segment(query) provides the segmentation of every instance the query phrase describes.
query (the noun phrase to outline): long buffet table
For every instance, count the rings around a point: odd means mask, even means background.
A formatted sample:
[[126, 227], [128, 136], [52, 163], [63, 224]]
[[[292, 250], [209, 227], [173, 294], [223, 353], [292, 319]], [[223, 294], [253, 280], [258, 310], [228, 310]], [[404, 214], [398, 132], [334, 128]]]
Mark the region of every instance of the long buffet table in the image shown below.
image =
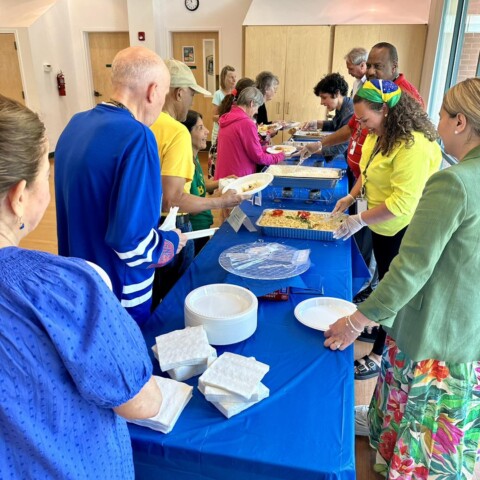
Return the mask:
[[[271, 366], [263, 382], [270, 390], [270, 397], [228, 420], [195, 389], [193, 397], [185, 409], [172, 432], [166, 435], [135, 425], [129, 425], [132, 441], [137, 479], [197, 480], [202, 479], [234, 480], [279, 479], [355, 479], [353, 418], [354, 402], [353, 373], [353, 351], [351, 347], [342, 352], [333, 352], [325, 348], [323, 332], [310, 329], [297, 321], [293, 313], [296, 304], [317, 294], [293, 286], [289, 300], [280, 302], [260, 299], [257, 330], [251, 338], [237, 344], [217, 348], [218, 354], [228, 351], [254, 357]], [[197, 257], [190, 268], [156, 310], [143, 331], [148, 346], [155, 345], [154, 336], [184, 327], [183, 305], [186, 295], [195, 288], [210, 283], [236, 283], [251, 288], [255, 294], [265, 293], [265, 282], [250, 282], [224, 271], [218, 263], [218, 254], [232, 245], [257, 241], [261, 234], [247, 232], [243, 227], [237, 234], [226, 222]], [[330, 296], [350, 300], [369, 273], [352, 241], [326, 242], [262, 237], [266, 241], [278, 241], [299, 248], [311, 248], [312, 267], [302, 277], [302, 285]], [[265, 190], [261, 208], [244, 201], [242, 208], [254, 222], [267, 207], [307, 209], [305, 203], [292, 200], [276, 202], [270, 193]], [[346, 193], [346, 177], [337, 184], [333, 196], [338, 198]], [[308, 209], [329, 210], [334, 207], [332, 202], [308, 205]], [[197, 386], [198, 376], [186, 382]], [[155, 374], [161, 374], [155, 361]], [[285, 281], [285, 285], [300, 285]], [[271, 290], [279, 286], [272, 283]]]

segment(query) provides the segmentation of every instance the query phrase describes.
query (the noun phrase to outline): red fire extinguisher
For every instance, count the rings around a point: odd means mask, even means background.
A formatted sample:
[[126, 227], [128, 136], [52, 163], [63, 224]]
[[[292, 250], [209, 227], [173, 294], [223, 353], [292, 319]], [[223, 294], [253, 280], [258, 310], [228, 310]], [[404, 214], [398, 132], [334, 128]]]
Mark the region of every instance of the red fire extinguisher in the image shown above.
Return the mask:
[[64, 75], [61, 70], [60, 73], [57, 74], [57, 84], [59, 96], [66, 96], [65, 79]]

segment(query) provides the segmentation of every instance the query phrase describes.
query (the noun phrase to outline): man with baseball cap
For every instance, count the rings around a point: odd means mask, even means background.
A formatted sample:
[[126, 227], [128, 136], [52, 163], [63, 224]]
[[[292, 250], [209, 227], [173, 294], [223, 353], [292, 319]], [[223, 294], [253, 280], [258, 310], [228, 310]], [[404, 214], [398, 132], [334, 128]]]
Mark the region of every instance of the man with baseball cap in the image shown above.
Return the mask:
[[[162, 112], [151, 127], [157, 142], [160, 159], [163, 192], [162, 205], [162, 216], [167, 215], [171, 207], [180, 207], [177, 216], [176, 226], [183, 232], [191, 231], [190, 215], [197, 214], [205, 210], [233, 207], [241, 203], [242, 197], [233, 191], [229, 191], [223, 195], [215, 197], [199, 197], [190, 194], [191, 183], [195, 172], [191, 137], [189, 131], [181, 122], [186, 120], [187, 114], [192, 105], [195, 93], [210, 95], [210, 92], [198, 85], [192, 71], [186, 64], [174, 59], [167, 59], [165, 63], [170, 73], [170, 87], [165, 99], [165, 103]], [[189, 240], [183, 250], [168, 267], [159, 271], [154, 280], [153, 303], [154, 307], [162, 299], [192, 262], [194, 255], [194, 242]]]

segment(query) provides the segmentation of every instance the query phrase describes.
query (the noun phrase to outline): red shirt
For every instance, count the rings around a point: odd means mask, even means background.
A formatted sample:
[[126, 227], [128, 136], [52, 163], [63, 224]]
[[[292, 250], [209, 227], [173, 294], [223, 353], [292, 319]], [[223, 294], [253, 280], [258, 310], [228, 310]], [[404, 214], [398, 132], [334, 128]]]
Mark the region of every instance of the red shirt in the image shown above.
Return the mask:
[[347, 162], [349, 167], [353, 173], [356, 180], [360, 175], [360, 171], [359, 164], [361, 157], [363, 144], [368, 133], [367, 129], [362, 130], [356, 116], [354, 114], [349, 121], [348, 124], [352, 132], [349, 142], [347, 153]]
[[403, 91], [407, 93], [416, 100], [417, 100], [424, 110], [425, 109], [425, 105], [423, 100], [420, 94], [416, 88], [407, 80], [403, 74], [399, 74], [399, 76], [393, 82], [398, 85], [401, 89]]

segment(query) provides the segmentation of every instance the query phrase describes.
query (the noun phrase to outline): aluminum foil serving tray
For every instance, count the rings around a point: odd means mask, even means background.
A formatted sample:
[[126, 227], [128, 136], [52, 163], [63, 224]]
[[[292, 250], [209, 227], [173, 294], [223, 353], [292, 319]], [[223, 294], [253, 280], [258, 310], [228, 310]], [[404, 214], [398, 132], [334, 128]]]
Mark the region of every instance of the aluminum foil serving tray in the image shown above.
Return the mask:
[[274, 177], [271, 186], [279, 186], [305, 188], [320, 189], [328, 189], [335, 188], [336, 184], [344, 176], [344, 170], [337, 168], [330, 168], [316, 167], [297, 165], [272, 165], [267, 168], [266, 173], [271, 173]]
[[344, 219], [345, 215], [334, 218], [330, 217], [330, 213], [299, 210], [266, 209], [258, 219], [256, 223], [264, 235], [270, 236], [311, 240], [335, 241], [332, 234]]

